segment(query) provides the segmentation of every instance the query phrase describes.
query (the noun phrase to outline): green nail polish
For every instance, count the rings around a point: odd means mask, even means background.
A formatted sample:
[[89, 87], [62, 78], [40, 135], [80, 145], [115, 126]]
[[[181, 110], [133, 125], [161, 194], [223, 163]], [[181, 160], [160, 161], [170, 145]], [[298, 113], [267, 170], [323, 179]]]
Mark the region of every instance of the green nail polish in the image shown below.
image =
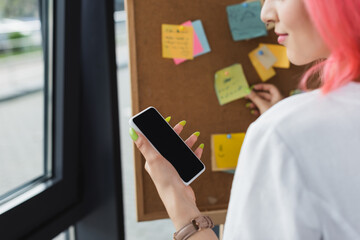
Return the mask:
[[250, 113], [254, 115], [255, 114], [255, 110], [251, 110], [251, 112]]
[[135, 141], [138, 139], [138, 135], [137, 134], [133, 128], [130, 128], [129, 131], [130, 136], [134, 142]]
[[186, 121], [184, 120], [178, 123], [181, 125], [184, 126], [186, 125]]
[[204, 144], [203, 143], [199, 145], [199, 148], [204, 149]]
[[170, 122], [171, 118], [171, 116], [168, 116], [165, 120], [166, 122]]
[[244, 106], [246, 106], [246, 108], [250, 108], [251, 104], [252, 103], [248, 103]]
[[193, 134], [198, 137], [200, 136], [200, 132], [198, 131]]

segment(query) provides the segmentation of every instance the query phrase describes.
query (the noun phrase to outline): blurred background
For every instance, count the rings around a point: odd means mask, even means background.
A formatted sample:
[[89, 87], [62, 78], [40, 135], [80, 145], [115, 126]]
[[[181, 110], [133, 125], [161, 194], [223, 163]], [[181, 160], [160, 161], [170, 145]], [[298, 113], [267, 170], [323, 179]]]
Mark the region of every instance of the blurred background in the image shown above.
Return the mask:
[[[41, 178], [48, 175], [51, 170], [51, 165], [46, 159], [46, 139], [47, 134], [46, 121], [47, 109], [51, 105], [48, 100], [49, 83], [47, 83], [46, 68], [47, 64], [52, 64], [45, 46], [49, 46], [49, 42], [45, 43], [42, 37], [42, 33], [45, 28], [41, 24], [39, 12], [40, 4], [38, 0], [0, 0], [0, 200], [5, 198], [14, 191], [24, 187]], [[170, 221], [165, 220], [137, 223], [136, 218], [136, 206], [133, 156], [133, 146], [128, 134], [128, 120], [131, 115], [131, 103], [130, 80], [128, 65], [128, 50], [126, 26], [126, 14], [123, 0], [116, 0], [114, 17], [116, 38], [116, 50], [118, 73], [119, 107], [121, 135], [121, 150], [122, 158], [125, 229], [126, 239], [143, 240], [156, 236], [156, 239], [169, 239], [175, 230]], [[65, 239], [75, 239], [75, 231], [73, 227], [54, 239], [60, 240]], [[51, 26], [45, 31], [52, 31]]]

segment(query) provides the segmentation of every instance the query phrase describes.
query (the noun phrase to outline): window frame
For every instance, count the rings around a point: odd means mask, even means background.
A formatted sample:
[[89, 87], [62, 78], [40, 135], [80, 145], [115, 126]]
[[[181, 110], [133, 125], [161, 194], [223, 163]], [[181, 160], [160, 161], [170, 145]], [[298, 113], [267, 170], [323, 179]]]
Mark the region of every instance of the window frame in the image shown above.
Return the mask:
[[114, 3], [110, 1], [84, 0], [78, 1], [67, 0], [58, 1], [54, 0], [53, 68], [52, 81], [53, 90], [52, 137], [53, 178], [40, 186], [44, 188], [36, 194], [0, 215], [0, 239], [50, 239], [76, 223], [77, 240], [106, 239], [124, 239], [124, 234], [120, 150], [118, 104], [116, 70], [114, 24]]
[[[80, 82], [80, 72], [77, 67], [80, 63], [80, 35], [79, 31], [80, 25], [80, 20], [77, 14], [81, 6], [78, 1], [54, 1], [54, 24], [53, 29], [57, 38], [53, 37], [53, 44], [48, 44], [48, 41], [44, 41], [45, 70], [45, 77], [50, 84], [54, 86], [53, 90], [53, 109], [52, 113], [53, 125], [51, 129], [53, 138], [49, 143], [53, 142], [51, 155], [47, 154], [48, 150], [45, 150], [45, 160], [48, 156], [52, 157], [53, 174], [52, 178], [43, 182], [31, 189], [40, 189], [31, 198], [21, 202], [2, 214], [0, 217], [0, 237], [6, 239], [19, 239], [29, 235], [47, 222], [80, 200], [78, 171], [79, 165], [79, 130], [80, 118], [79, 114]], [[54, 46], [53, 51], [53, 73], [48, 72], [51, 61], [48, 57], [49, 52], [47, 46]], [[26, 197], [28, 191], [25, 192], [6, 203], [17, 202], [22, 198]], [[41, 10], [46, 9], [47, 4], [43, 0]], [[45, 113], [45, 126], [47, 128], [48, 119]], [[45, 21], [43, 27], [47, 28], [49, 22]], [[42, 18], [47, 18], [48, 14], [41, 14]], [[49, 95], [45, 92], [44, 95], [47, 99]], [[48, 114], [48, 109], [43, 110]]]

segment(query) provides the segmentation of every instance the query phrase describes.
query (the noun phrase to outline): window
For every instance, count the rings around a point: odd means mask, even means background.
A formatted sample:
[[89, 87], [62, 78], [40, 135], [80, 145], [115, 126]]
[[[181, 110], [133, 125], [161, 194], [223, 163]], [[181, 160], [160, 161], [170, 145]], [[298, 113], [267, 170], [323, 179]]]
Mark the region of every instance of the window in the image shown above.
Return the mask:
[[[52, 97], [51, 84], [52, 78], [48, 67], [52, 59], [47, 57], [51, 55], [52, 47], [51, 32], [53, 28], [51, 14], [46, 14], [48, 25], [40, 23], [40, 5], [38, 0], [21, 0], [19, 1], [2, 1], [0, 17], [0, 131], [0, 200], [5, 200], [32, 184], [43, 181], [51, 177], [51, 132], [48, 124], [51, 116], [51, 101]], [[49, 64], [44, 63], [46, 58]], [[50, 74], [45, 75], [46, 71]], [[43, 38], [41, 32], [44, 32]], [[47, 13], [51, 12], [50, 8]]]
[[[43, 75], [38, 78], [40, 88], [6, 98], [7, 109], [13, 109], [11, 103], [22, 100], [33, 107], [38, 106], [37, 111], [25, 107], [31, 116], [40, 116], [36, 120], [38, 143], [31, 147], [31, 151], [37, 151], [38, 155], [30, 152], [28, 158], [36, 159], [39, 165], [35, 167], [37, 172], [17, 182], [3, 188], [2, 199], [0, 205], [0, 239], [52, 239], [73, 224], [76, 229], [76, 240], [109, 239], [123, 239], [122, 195], [118, 112], [117, 99], [116, 70], [113, 14], [115, 5], [110, 1], [85, 0], [79, 1], [65, 0], [61, 1], [49, 0], [3, 0], [0, 4], [11, 2], [21, 2], [25, 7], [32, 2], [38, 7], [41, 30], [41, 49], [43, 62], [41, 66]], [[18, 151], [23, 150], [18, 146], [14, 146], [15, 152], [6, 148], [8, 156], [12, 154], [14, 161], [19, 161]], [[11, 162], [15, 166], [5, 172], [16, 173], [24, 165]], [[28, 97], [38, 96], [40, 95], [37, 104], [31, 103]], [[29, 137], [30, 127], [24, 127], [24, 139]], [[3, 129], [9, 132], [18, 131], [9, 125]], [[12, 74], [24, 73], [26, 68], [23, 67]], [[23, 122], [31, 120], [23, 118]]]
[[[64, 61], [66, 57], [65, 44], [71, 49], [71, 45], [64, 36], [64, 32], [71, 32], [71, 28], [65, 28], [65, 4], [61, 1], [56, 3], [51, 0], [18, 0], [14, 1], [3, 1], [1, 17], [2, 43], [1, 59], [7, 67], [3, 67], [0, 78], [3, 85], [0, 106], [1, 132], [0, 137], [1, 181], [0, 204], [0, 237], [6, 239], [14, 239], [26, 236], [47, 222], [55, 215], [60, 213], [70, 206], [77, 203], [79, 199], [77, 168], [78, 164], [78, 147], [78, 134], [72, 130], [78, 126], [79, 89], [76, 85], [79, 77], [76, 70], [65, 78], [71, 67]], [[80, 58], [76, 51], [71, 57], [72, 63]], [[78, 46], [80, 41], [74, 33], [75, 40], [72, 44]], [[68, 81], [72, 81], [71, 86], [72, 90], [65, 89]], [[74, 132], [73, 136], [66, 136], [70, 132]], [[54, 42], [54, 34], [59, 37]], [[12, 231], [14, 226], [17, 226], [17, 231]], [[77, 26], [73, 21], [73, 29]]]

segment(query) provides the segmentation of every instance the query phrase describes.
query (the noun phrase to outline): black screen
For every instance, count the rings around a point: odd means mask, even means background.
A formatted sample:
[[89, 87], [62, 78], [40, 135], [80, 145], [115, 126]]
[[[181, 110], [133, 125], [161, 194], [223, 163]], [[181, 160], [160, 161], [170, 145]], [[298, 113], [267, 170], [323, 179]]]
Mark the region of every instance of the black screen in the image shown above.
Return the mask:
[[150, 108], [133, 119], [135, 124], [142, 132], [159, 152], [162, 156], [168, 160], [175, 168], [184, 182], [188, 182], [201, 171], [204, 167], [202, 163], [187, 146], [162, 117], [154, 108]]

